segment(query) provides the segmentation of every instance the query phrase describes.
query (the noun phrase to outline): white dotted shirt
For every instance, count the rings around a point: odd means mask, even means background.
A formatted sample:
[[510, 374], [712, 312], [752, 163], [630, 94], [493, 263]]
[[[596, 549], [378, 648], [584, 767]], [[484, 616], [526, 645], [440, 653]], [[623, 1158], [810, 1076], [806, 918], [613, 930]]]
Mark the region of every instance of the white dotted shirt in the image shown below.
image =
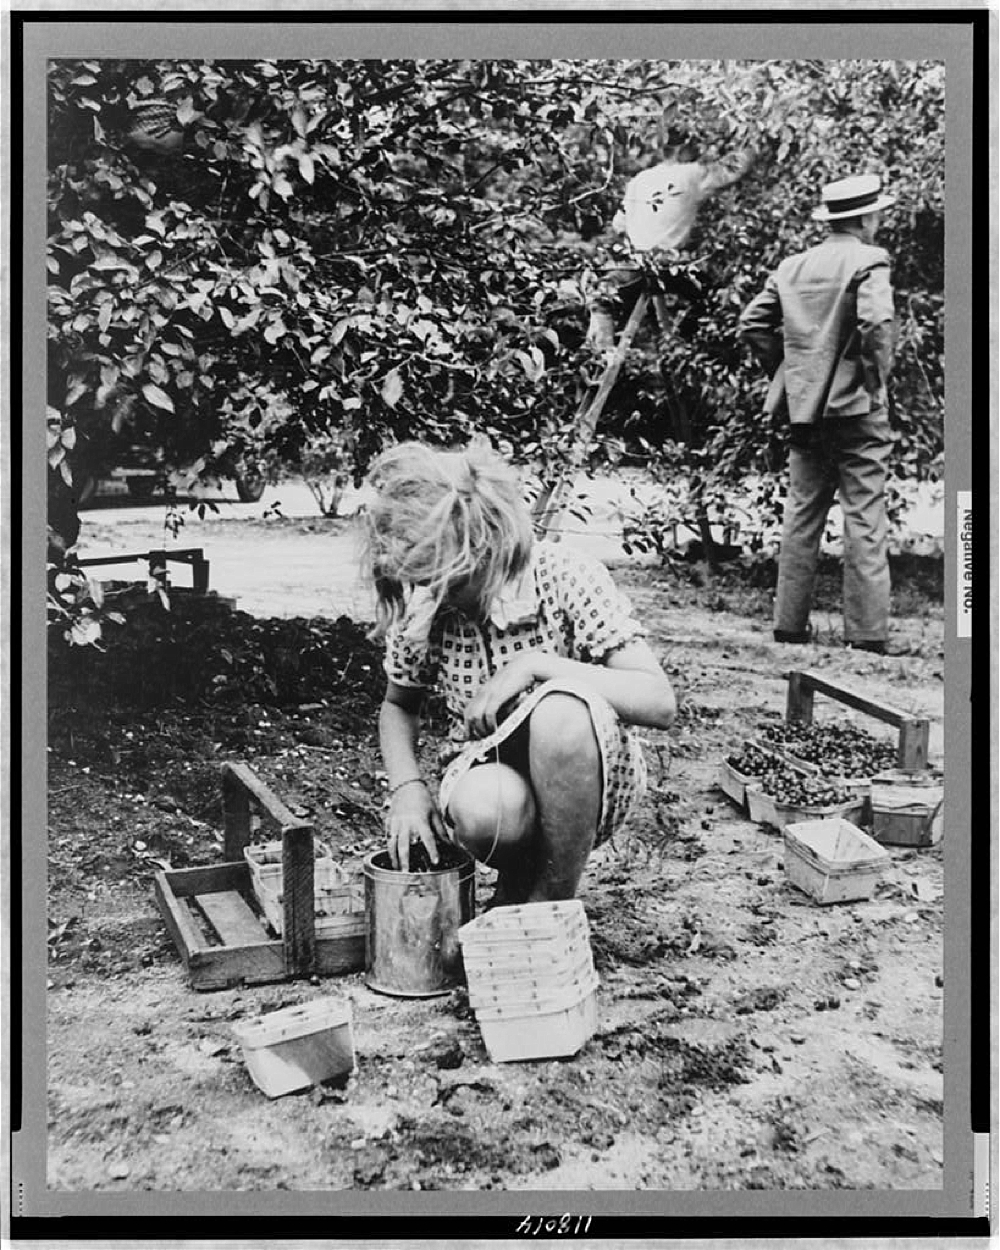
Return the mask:
[[629, 601], [615, 585], [605, 566], [598, 561], [544, 540], [535, 545], [532, 559], [519, 584], [495, 602], [489, 620], [480, 624], [454, 609], [439, 611], [427, 632], [411, 630], [407, 615], [388, 631], [384, 667], [388, 679], [401, 686], [428, 690], [441, 686], [449, 712], [459, 720], [481, 684], [515, 657], [533, 649], [587, 663], [601, 664], [608, 654], [647, 633], [633, 615]]

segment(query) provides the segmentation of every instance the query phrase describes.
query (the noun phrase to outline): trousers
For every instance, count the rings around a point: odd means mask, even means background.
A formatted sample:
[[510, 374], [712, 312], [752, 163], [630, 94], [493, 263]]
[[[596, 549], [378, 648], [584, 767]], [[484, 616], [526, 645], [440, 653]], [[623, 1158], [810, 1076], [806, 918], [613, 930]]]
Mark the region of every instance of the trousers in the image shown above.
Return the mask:
[[[635, 268], [623, 267], [610, 270], [604, 275], [600, 286], [590, 301], [590, 320], [586, 338], [596, 350], [610, 350], [615, 346], [616, 332], [627, 320], [639, 296], [647, 285], [642, 271]], [[705, 289], [685, 272], [673, 272], [666, 266], [659, 274], [657, 279], [660, 293], [682, 297], [691, 304], [678, 329], [682, 337], [688, 337], [698, 318], [705, 296]]]
[[886, 640], [890, 607], [890, 580], [887, 545], [888, 525], [885, 503], [885, 485], [892, 440], [887, 412], [880, 410], [864, 417], [829, 418], [811, 426], [793, 427], [789, 453], [789, 491], [784, 514], [774, 615], [774, 629], [798, 634], [807, 630], [821, 541], [831, 505], [838, 494], [843, 516], [844, 551], [843, 594], [844, 640], [848, 643]]

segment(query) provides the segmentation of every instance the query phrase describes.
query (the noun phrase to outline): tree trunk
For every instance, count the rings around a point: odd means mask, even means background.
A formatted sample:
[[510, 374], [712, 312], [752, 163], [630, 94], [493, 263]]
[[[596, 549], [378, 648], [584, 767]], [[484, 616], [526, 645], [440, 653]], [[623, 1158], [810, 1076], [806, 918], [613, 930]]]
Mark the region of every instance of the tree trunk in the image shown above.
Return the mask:
[[695, 513], [707, 567], [710, 578], [718, 572], [718, 558], [717, 549], [712, 537], [708, 511], [701, 494], [702, 488], [702, 482], [699, 478], [695, 483], [692, 495], [695, 500]]
[[[718, 569], [717, 551], [712, 536], [707, 507], [703, 499], [704, 482], [702, 477], [698, 476], [691, 479], [691, 497], [694, 507], [695, 515], [710, 578]], [[661, 363], [660, 372], [666, 386], [668, 406], [670, 410], [676, 439], [692, 447], [692, 423], [687, 405], [682, 397], [678, 395], [669, 376], [664, 373]], [[662, 296], [654, 296], [653, 302], [662, 340], [666, 338], [668, 331], [667, 310]]]

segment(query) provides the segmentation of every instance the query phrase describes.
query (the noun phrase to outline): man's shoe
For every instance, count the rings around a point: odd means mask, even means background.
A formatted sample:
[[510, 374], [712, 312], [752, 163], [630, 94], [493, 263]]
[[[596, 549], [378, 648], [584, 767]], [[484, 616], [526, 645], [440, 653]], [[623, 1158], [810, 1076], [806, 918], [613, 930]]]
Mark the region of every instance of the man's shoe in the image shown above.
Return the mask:
[[849, 641], [844, 644], [849, 649], [869, 652], [882, 655], [886, 654], [886, 643], [882, 640], [862, 640], [858, 641]]
[[811, 642], [813, 638], [813, 631], [810, 624], [804, 631], [790, 631], [775, 629], [773, 633], [775, 642], [791, 644], [805, 644]]

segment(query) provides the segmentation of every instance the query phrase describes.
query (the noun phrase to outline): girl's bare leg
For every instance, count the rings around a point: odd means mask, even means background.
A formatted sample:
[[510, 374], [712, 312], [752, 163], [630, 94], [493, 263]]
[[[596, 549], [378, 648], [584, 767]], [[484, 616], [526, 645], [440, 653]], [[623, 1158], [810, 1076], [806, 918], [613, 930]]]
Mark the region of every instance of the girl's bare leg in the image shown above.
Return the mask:
[[455, 786], [449, 802], [448, 813], [455, 826], [457, 841], [475, 858], [499, 870], [497, 903], [525, 902], [533, 879], [533, 849], [537, 819], [535, 800], [527, 778], [508, 763], [483, 763], [470, 769]]
[[497, 903], [513, 903], [574, 898], [595, 839], [600, 816], [603, 781], [600, 754], [587, 704], [573, 695], [554, 693], [545, 697], [531, 713], [528, 722], [501, 748], [508, 761], [474, 766], [456, 785], [449, 803], [449, 816], [455, 825], [458, 842], [472, 855], [498, 869]]
[[569, 694], [553, 693], [542, 699], [530, 716], [529, 757], [530, 777], [537, 813], [536, 872], [526, 901], [551, 901], [574, 897], [595, 840], [600, 816], [603, 780], [600, 753], [586, 702]]

